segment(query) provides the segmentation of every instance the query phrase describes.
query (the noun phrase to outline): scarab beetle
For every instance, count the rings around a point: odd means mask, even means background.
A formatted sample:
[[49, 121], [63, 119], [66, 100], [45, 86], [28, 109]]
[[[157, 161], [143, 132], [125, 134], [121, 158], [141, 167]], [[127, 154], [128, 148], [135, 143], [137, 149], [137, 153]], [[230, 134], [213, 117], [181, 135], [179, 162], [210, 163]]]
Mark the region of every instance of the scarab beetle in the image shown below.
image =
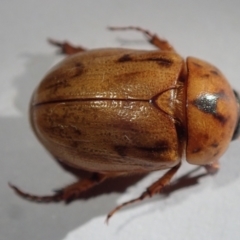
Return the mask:
[[19, 195], [30, 200], [43, 202], [67, 200], [71, 198], [77, 198], [79, 194], [108, 178], [126, 174], [144, 173], [164, 169], [170, 169], [167, 173], [149, 187], [140, 197], [119, 206], [107, 215], [108, 220], [117, 210], [126, 205], [143, 199], [157, 193], [168, 184], [181, 165], [181, 160], [184, 155], [187, 161], [192, 164], [205, 166], [210, 173], [216, 172], [219, 166], [218, 161], [226, 150], [230, 142], [239, 136], [239, 96], [234, 92], [221, 72], [211, 64], [193, 57], [188, 57], [185, 61], [168, 42], [145, 30], [137, 27], [124, 27], [122, 28], [109, 28], [113, 30], [136, 30], [142, 32], [158, 50], [149, 51], [114, 48], [104, 49], [87, 50], [81, 47], [75, 47], [66, 42], [62, 43], [50, 39], [51, 43], [60, 47], [65, 54], [71, 55], [56, 66], [48, 73], [34, 92], [30, 108], [30, 114], [32, 126], [38, 138], [50, 153], [62, 164], [92, 172], [92, 177], [82, 179], [75, 183], [62, 189], [52, 196], [36, 196], [23, 192], [14, 186], [10, 185]]

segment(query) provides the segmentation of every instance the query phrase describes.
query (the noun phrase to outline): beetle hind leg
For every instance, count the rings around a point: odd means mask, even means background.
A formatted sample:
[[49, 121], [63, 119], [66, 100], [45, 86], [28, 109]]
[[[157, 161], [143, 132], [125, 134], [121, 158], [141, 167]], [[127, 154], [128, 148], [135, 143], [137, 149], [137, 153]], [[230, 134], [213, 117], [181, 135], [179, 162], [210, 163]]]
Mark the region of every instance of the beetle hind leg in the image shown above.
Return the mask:
[[127, 26], [129, 27], [110, 27], [107, 29], [115, 31], [116, 30], [133, 30], [138, 31], [144, 34], [147, 38], [150, 43], [156, 47], [162, 50], [167, 51], [176, 52], [175, 50], [168, 41], [165, 40], [160, 38], [155, 34], [153, 34], [147, 30], [143, 29], [139, 27], [131, 26]]
[[80, 46], [75, 46], [66, 41], [64, 42], [57, 41], [52, 39], [48, 39], [48, 42], [53, 45], [59, 48], [61, 52], [62, 53], [68, 55], [72, 55], [76, 53], [82, 52], [88, 50]]
[[40, 196], [34, 195], [24, 192], [17, 187], [9, 183], [9, 185], [15, 192], [17, 194], [23, 198], [28, 200], [30, 201], [44, 203], [54, 202], [58, 202], [63, 201], [67, 203], [73, 200], [78, 198], [80, 195], [82, 193], [89, 189], [98, 184], [106, 179], [106, 177], [107, 176], [96, 173], [94, 173], [91, 178], [88, 178], [82, 179], [70, 185], [69, 185], [62, 189], [55, 191], [55, 194], [47, 196]]
[[141, 201], [146, 198], [149, 198], [158, 193], [167, 185], [168, 185], [173, 177], [181, 166], [181, 163], [178, 164], [178, 165], [174, 167], [169, 170], [159, 179], [155, 182], [149, 187], [148, 187], [146, 191], [141, 194], [138, 198], [134, 199], [131, 200], [120, 205], [115, 208], [108, 214], [106, 219], [106, 223], [108, 223], [109, 220], [113, 215], [115, 213], [122, 208], [133, 203], [135, 203]]

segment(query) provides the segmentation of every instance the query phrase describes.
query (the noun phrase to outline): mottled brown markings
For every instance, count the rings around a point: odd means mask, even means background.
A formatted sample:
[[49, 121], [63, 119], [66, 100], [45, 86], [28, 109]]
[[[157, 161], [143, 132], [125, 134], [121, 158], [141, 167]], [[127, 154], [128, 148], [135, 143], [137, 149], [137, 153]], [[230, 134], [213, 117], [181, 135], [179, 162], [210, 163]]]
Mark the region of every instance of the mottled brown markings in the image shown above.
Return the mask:
[[198, 64], [199, 63], [192, 62], [192, 65], [193, 63], [196, 67], [201, 68], [202, 68], [202, 65]]
[[210, 74], [204, 74], [200, 77], [205, 78], [209, 78], [210, 76]]
[[223, 115], [219, 113], [213, 115], [215, 119], [217, 119], [222, 125], [226, 125], [224, 124], [228, 121], [228, 117], [226, 117]]
[[143, 59], [136, 59], [130, 58], [132, 57], [128, 54], [126, 54], [124, 55], [117, 60], [117, 62], [121, 63], [126, 62], [132, 61], [135, 62], [142, 62], [147, 61], [145, 62], [151, 61], [155, 62], [160, 65], [166, 67], [170, 67], [173, 63], [174, 62], [170, 59], [162, 57], [154, 57]]
[[126, 121], [120, 121], [116, 120], [111, 124], [111, 128], [118, 129], [122, 130], [120, 131], [125, 131], [129, 132], [129, 131], [133, 132], [137, 134], [140, 133], [139, 130], [139, 128], [134, 124], [130, 122]]
[[125, 62], [132, 61], [132, 59], [129, 54], [125, 54], [116, 61], [118, 62]]
[[218, 142], [213, 142], [211, 145], [211, 147], [216, 148], [220, 145], [219, 144]]
[[199, 147], [196, 148], [195, 147], [192, 151], [193, 155], [194, 154], [198, 153], [203, 150]]
[[127, 148], [129, 147], [124, 146], [116, 145], [118, 146], [114, 146], [114, 150], [118, 153], [118, 155], [122, 157], [126, 157], [127, 155]]
[[74, 71], [71, 73], [69, 77], [72, 78], [79, 76], [83, 74], [85, 68], [83, 64], [84, 63], [78, 62], [76, 63], [75, 64]]
[[66, 88], [71, 86], [71, 83], [70, 85], [69, 80], [76, 77], [81, 75], [84, 71], [84, 66], [82, 63], [78, 62], [71, 68], [71, 67], [67, 70], [63, 72], [62, 71], [54, 72], [51, 75], [53, 76], [48, 79], [54, 79], [54, 83], [52, 84], [47, 85], [45, 89], [51, 90], [53, 94], [54, 93], [60, 88]]
[[160, 65], [166, 67], [170, 67], [173, 63], [174, 62], [170, 59], [162, 57], [155, 57], [151, 58], [148, 58], [141, 61], [152, 61], [156, 62]]
[[201, 76], [201, 77], [205, 78], [209, 78], [211, 75], [220, 76], [219, 72], [217, 71], [219, 70], [210, 70], [210, 72], [209, 70], [210, 74], [207, 73]]
[[67, 80], [66, 78], [62, 79], [60, 78], [64, 77], [62, 76], [59, 78], [55, 77], [58, 79], [55, 83], [48, 85], [47, 86], [45, 89], [52, 90], [53, 94], [54, 93], [59, 89], [57, 88], [66, 88], [71, 86]]
[[216, 93], [216, 97], [217, 95], [219, 99], [226, 99], [227, 98], [226, 95], [225, 91], [222, 89], [220, 89], [219, 92]]
[[219, 76], [220, 75], [218, 71], [216, 70], [210, 70], [210, 74], [211, 73], [214, 75]]
[[82, 131], [79, 129], [75, 127], [73, 129], [76, 135], [80, 135], [78, 136], [82, 135]]
[[169, 145], [168, 142], [164, 141], [159, 141], [155, 143], [154, 146], [150, 147], [136, 147], [136, 149], [147, 152], [152, 152], [152, 153], [156, 152], [160, 153], [158, 152], [163, 152], [169, 149]]
[[169, 148], [168, 142], [162, 141], [157, 141], [152, 147], [134, 146], [129, 146], [131, 147], [119, 145], [114, 146], [114, 150], [118, 153], [118, 155], [122, 157], [126, 157], [127, 155], [128, 150], [134, 149], [145, 152], [152, 154], [150, 153], [159, 153], [167, 151]]

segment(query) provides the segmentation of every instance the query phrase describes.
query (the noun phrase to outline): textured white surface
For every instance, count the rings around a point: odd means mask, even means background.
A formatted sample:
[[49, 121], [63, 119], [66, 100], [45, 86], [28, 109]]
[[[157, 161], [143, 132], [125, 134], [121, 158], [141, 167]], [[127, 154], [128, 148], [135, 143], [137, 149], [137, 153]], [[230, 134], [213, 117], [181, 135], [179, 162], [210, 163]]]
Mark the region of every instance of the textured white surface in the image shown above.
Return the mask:
[[[240, 208], [239, 204], [240, 190], [240, 180], [239, 141], [232, 143], [228, 151], [221, 159], [222, 167], [217, 176], [201, 178], [200, 184], [173, 192], [169, 197], [161, 195], [123, 210], [114, 216], [107, 227], [104, 223], [106, 213], [117, 204], [137, 196], [162, 173], [155, 173], [129, 187], [121, 193], [107, 194], [103, 192], [87, 200], [76, 201], [70, 205], [58, 204], [41, 205], [27, 202], [14, 195], [7, 185], [8, 180], [29, 191], [40, 194], [45, 194], [72, 181], [73, 177], [62, 171], [41, 146], [31, 132], [28, 121], [28, 104], [33, 90], [47, 70], [62, 57], [56, 55], [55, 49], [48, 45], [45, 40], [49, 37], [61, 40], [67, 39], [90, 48], [122, 46], [132, 48], [151, 48], [140, 34], [129, 32], [107, 32], [105, 26], [120, 26], [137, 25], [148, 29], [169, 40], [183, 56], [195, 56], [213, 63], [221, 69], [228, 78], [233, 87], [239, 90], [240, 65], [240, 16], [239, 12], [240, 4], [238, 0], [226, 1], [210, 0], [194, 1], [190, 0], [174, 1], [134, 1], [124, 0], [120, 1], [104, 0], [100, 1], [86, 0], [51, 0], [23, 0], [21, 1], [2, 1], [0, 9], [0, 27], [1, 31], [0, 58], [0, 136], [1, 140], [0, 149], [1, 154], [0, 183], [0, 239], [18, 240], [23, 239], [45, 240], [106, 239], [189, 239], [193, 240], [212, 239], [240, 239]], [[185, 164], [177, 176], [181, 176], [193, 167]]]

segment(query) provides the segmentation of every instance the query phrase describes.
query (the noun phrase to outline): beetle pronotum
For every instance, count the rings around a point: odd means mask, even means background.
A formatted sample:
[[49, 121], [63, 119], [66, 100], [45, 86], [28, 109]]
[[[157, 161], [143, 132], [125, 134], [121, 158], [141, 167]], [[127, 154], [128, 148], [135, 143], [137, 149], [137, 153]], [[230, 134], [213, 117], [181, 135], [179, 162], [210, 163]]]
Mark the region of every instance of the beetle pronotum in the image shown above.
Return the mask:
[[58, 201], [76, 198], [83, 192], [108, 178], [128, 174], [145, 173], [163, 169], [169, 169], [160, 179], [155, 182], [139, 197], [118, 206], [108, 214], [107, 220], [118, 210], [124, 206], [144, 199], [160, 192], [162, 188], [168, 184], [181, 165], [181, 160], [184, 155], [189, 163], [204, 166], [210, 174], [216, 172], [219, 167], [218, 160], [226, 150], [230, 142], [239, 136], [239, 96], [234, 92], [225, 78], [217, 68], [206, 62], [189, 56], [185, 61], [168, 42], [145, 30], [137, 27], [124, 27], [122, 28], [109, 28], [113, 30], [136, 30], [142, 32], [158, 50], [147, 51], [143, 50], [119, 49], [103, 49], [87, 50], [81, 47], [75, 47], [68, 43], [49, 40], [52, 44], [58, 46], [66, 55], [71, 55], [52, 69], [41, 82], [33, 95], [30, 110], [32, 127], [40, 141], [53, 156], [64, 165], [86, 170], [92, 173], [92, 177], [81, 179], [50, 196], [37, 196], [26, 193], [10, 184], [16, 193], [29, 200], [43, 202]]

